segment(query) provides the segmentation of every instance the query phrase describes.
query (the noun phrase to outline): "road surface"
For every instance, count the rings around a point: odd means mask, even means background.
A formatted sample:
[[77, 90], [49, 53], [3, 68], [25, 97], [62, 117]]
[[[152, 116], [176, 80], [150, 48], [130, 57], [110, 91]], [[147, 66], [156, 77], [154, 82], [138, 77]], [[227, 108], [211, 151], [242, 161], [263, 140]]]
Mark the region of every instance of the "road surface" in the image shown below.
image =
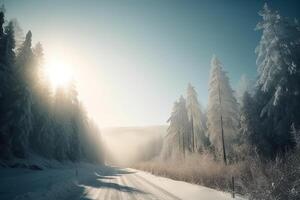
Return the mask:
[[[10, 199], [21, 200], [54, 200], [52, 199], [61, 200], [227, 200], [232, 199], [230, 194], [200, 186], [180, 181], [176, 181], [166, 178], [155, 176], [148, 173], [132, 169], [113, 167], [101, 167], [89, 165], [84, 166], [55, 169], [46, 169], [38, 171], [23, 169], [0, 169], [0, 175], [1, 179], [0, 188], [0, 200]], [[243, 198], [235, 198], [239, 200]]]
[[[148, 173], [132, 169], [124, 168], [110, 168], [107, 170], [100, 170], [94, 174], [98, 177], [92, 181], [90, 180], [80, 186], [84, 188], [84, 192], [79, 196], [75, 194], [68, 199], [89, 200], [96, 199], [97, 200], [138, 200], [202, 200], [223, 200], [232, 199], [230, 194], [218, 191], [204, 187], [188, 183], [155, 176]], [[243, 198], [235, 198], [239, 200]]]

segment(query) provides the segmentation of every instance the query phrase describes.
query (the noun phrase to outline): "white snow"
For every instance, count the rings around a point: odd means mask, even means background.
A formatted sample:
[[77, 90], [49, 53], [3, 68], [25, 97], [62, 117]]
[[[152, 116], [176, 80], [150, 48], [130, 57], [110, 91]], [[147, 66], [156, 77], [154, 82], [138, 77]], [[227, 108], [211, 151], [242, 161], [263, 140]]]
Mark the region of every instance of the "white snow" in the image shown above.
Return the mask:
[[0, 175], [1, 179], [0, 188], [0, 199], [5, 200], [18, 199], [16, 200], [31, 199], [62, 199], [69, 195], [72, 191], [78, 190], [78, 181], [83, 181], [93, 177], [94, 176], [93, 172], [100, 167], [88, 164], [80, 164], [78, 168], [78, 178], [76, 175], [76, 165], [72, 164], [67, 164], [62, 167], [49, 169], [39, 170], [34, 170], [18, 168], [0, 168]]
[[[151, 174], [146, 172], [138, 171], [138, 174], [149, 181], [156, 185], [158, 185], [162, 188], [173, 194], [181, 199], [188, 200], [197, 200], [201, 199], [206, 200], [225, 200], [230, 199], [232, 200], [231, 194], [225, 192], [219, 191], [209, 188], [202, 186], [197, 185], [181, 181], [176, 181], [168, 178], [160, 177]], [[241, 200], [246, 199], [241, 197], [238, 195], [234, 198], [237, 200]]]
[[[70, 199], [74, 200], [79, 199], [123, 199], [127, 200], [132, 199], [162, 199], [166, 200], [171, 199], [194, 200], [199, 199], [210, 200], [223, 200], [232, 199], [231, 194], [180, 181], [176, 181], [166, 178], [154, 176], [148, 173], [131, 169], [122, 169], [124, 168], [98, 166], [87, 164], [82, 164], [78, 165], [78, 176], [76, 176], [76, 167], [73, 163], [63, 167], [50, 169], [38, 170], [4, 168], [0, 169], [0, 175], [1, 179], [0, 188], [0, 200], [9, 200], [13, 199], [20, 200], [30, 200], [55, 199], [57, 200]], [[242, 198], [239, 197], [235, 199], [241, 200]]]

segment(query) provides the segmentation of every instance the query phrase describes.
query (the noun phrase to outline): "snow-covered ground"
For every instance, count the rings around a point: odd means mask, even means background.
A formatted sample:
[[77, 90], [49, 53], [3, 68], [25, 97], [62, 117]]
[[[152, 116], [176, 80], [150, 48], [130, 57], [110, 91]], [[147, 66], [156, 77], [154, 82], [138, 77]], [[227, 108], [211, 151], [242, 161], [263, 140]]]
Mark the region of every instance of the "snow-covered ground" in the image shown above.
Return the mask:
[[[77, 168], [73, 165], [52, 169], [37, 170], [21, 169], [0, 169], [0, 175], [1, 179], [0, 188], [0, 200], [7, 200], [15, 199], [19, 200], [36, 199], [40, 200], [45, 199], [67, 199], [74, 200], [78, 199], [89, 200], [93, 199], [104, 200], [114, 199], [115, 200], [121, 199], [128, 200], [156, 200], [197, 200], [201, 199], [206, 200], [223, 200], [232, 199], [230, 194], [218, 191], [204, 187], [180, 181], [176, 181], [166, 178], [155, 176], [145, 172], [124, 168], [98, 166], [85, 164], [81, 164]], [[239, 197], [235, 199], [243, 199]]]
[[78, 176], [76, 176], [76, 168], [74, 164], [73, 165], [69, 164], [70, 165], [58, 166], [56, 164], [55, 168], [49, 168], [42, 170], [36, 170], [17, 168], [0, 168], [0, 200], [25, 199], [64, 199], [68, 195], [74, 191], [78, 189], [78, 182], [94, 178], [94, 173], [99, 167], [87, 164], [80, 164], [80, 167], [78, 167]]

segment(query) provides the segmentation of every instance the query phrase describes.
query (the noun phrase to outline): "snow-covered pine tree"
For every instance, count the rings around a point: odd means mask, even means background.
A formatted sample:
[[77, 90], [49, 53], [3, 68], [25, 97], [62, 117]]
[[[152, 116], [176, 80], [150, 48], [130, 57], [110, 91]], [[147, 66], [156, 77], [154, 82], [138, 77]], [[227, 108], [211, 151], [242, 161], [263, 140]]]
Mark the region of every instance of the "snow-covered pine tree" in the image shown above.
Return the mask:
[[31, 133], [29, 138], [31, 147], [36, 153], [46, 157], [51, 157], [53, 154], [52, 145], [53, 147], [53, 135], [51, 119], [51, 112], [50, 108], [51, 102], [51, 98], [49, 82], [45, 75], [44, 68], [43, 70], [44, 58], [43, 49], [41, 43], [37, 43], [33, 50], [33, 56], [32, 79], [33, 77], [32, 84], [32, 100], [33, 106], [32, 104], [33, 122], [33, 129]]
[[221, 121], [223, 121], [223, 125], [225, 145], [226, 150], [228, 155], [232, 150], [232, 145], [235, 141], [238, 135], [238, 105], [233, 93], [233, 91], [230, 86], [228, 78], [222, 68], [222, 65], [215, 55], [213, 56], [211, 62], [211, 70], [209, 84], [209, 93], [207, 115], [207, 122], [209, 137], [211, 143], [216, 151], [217, 155], [222, 155], [223, 148], [222, 144]]
[[263, 19], [257, 26], [257, 30], [262, 30], [262, 37], [256, 49], [258, 70], [258, 76], [257, 85], [263, 98], [261, 97], [256, 97], [263, 99], [258, 103], [261, 110], [260, 116], [264, 129], [265, 142], [271, 146], [270, 154], [275, 157], [278, 152], [285, 151], [294, 145], [293, 139], [290, 131], [290, 127], [293, 123], [297, 128], [300, 124], [300, 66], [300, 26], [295, 22], [291, 22], [287, 19], [282, 17], [278, 12], [272, 10], [265, 4], [263, 8], [259, 13]]
[[7, 89], [7, 83], [6, 78], [7, 74], [5, 70], [6, 67], [4, 62], [5, 60], [5, 53], [4, 44], [5, 44], [3, 27], [4, 21], [4, 14], [1, 10], [0, 15], [0, 86], [1, 84], [0, 91], [0, 112], [2, 113], [0, 116], [0, 158], [4, 158], [5, 156], [9, 154], [8, 133], [7, 128], [8, 128], [5, 122], [7, 117], [5, 117], [7, 110], [6, 110], [4, 105], [3, 104], [5, 100], [4, 99], [5, 93]]
[[188, 115], [186, 107], [186, 101], [184, 97], [182, 95], [179, 99], [178, 104], [178, 115], [174, 117], [177, 117], [178, 125], [179, 125], [178, 128], [179, 136], [178, 134], [179, 140], [180, 143], [181, 141], [182, 152], [185, 156], [185, 154], [187, 150], [190, 151], [189, 145], [191, 140], [189, 133], [190, 133], [189, 121], [188, 120]]
[[195, 152], [203, 150], [206, 144], [205, 127], [203, 119], [204, 119], [202, 110], [197, 97], [197, 93], [194, 88], [191, 84], [188, 84], [187, 93], [186, 107], [187, 109], [190, 127], [190, 134], [189, 138], [191, 138], [191, 144], [190, 144], [192, 153], [193, 152]]
[[[13, 111], [14, 115], [15, 122], [11, 128], [11, 139], [12, 149], [15, 156], [20, 157], [25, 157], [28, 151], [29, 143], [28, 141], [29, 135], [32, 130], [32, 91], [30, 87], [30, 81], [29, 75], [30, 69], [32, 64], [33, 56], [31, 48], [31, 32], [29, 31], [26, 36], [26, 39], [18, 50], [18, 53], [16, 59], [16, 65], [14, 70], [16, 71], [15, 76], [17, 83], [17, 87], [16, 91], [17, 97], [17, 102], [16, 106]], [[13, 24], [11, 21], [11, 28], [13, 31]]]
[[32, 92], [34, 83], [35, 83], [35, 79], [36, 69], [35, 71], [36, 66], [34, 64], [34, 57], [32, 49], [32, 35], [31, 31], [28, 31], [25, 38], [24, 42], [21, 45], [17, 50], [17, 57], [16, 62], [19, 72], [21, 81], [22, 80], [24, 84], [24, 85], [29, 92]]
[[161, 152], [161, 156], [163, 160], [168, 159], [173, 156], [174, 156], [174, 152], [180, 152], [180, 143], [179, 139], [180, 137], [179, 132], [179, 128], [177, 119], [178, 118], [174, 116], [177, 116], [179, 105], [178, 101], [175, 101], [173, 107], [172, 112], [170, 117], [167, 121], [169, 124], [169, 126], [167, 130], [167, 134], [164, 139], [163, 143], [163, 147]]
[[15, 50], [14, 32], [13, 27], [11, 21], [3, 30], [4, 18], [4, 13], [0, 12], [0, 66], [0, 114], [0, 157], [3, 158], [8, 159], [13, 156], [12, 153], [12, 136], [11, 131], [13, 126], [15, 125], [16, 119], [14, 115], [14, 112], [17, 105], [17, 99], [18, 97], [16, 91], [18, 87], [17, 85], [15, 73], [15, 57], [14, 48]]
[[188, 149], [190, 142], [189, 133], [190, 135], [188, 116], [186, 106], [186, 100], [181, 96], [178, 101], [174, 102], [173, 110], [170, 117], [167, 122], [171, 123], [170, 124], [167, 130], [168, 133], [164, 141], [164, 145], [162, 153], [162, 157], [164, 158], [168, 158], [171, 156], [176, 156], [185, 155], [185, 153]]
[[[249, 151], [251, 148], [252, 144], [255, 144], [259, 146], [263, 146], [264, 141], [261, 136], [260, 131], [261, 131], [259, 119], [259, 112], [254, 96], [253, 98], [247, 90], [243, 95], [241, 104], [240, 113], [240, 136], [238, 139], [239, 143], [238, 146], [242, 148], [241, 153], [240, 151], [238, 157], [244, 156], [249, 153], [251, 153]], [[254, 150], [254, 148], [251, 149]]]
[[55, 155], [57, 159], [62, 160], [69, 159], [76, 162], [80, 157], [80, 138], [80, 134], [83, 134], [86, 138], [87, 130], [85, 125], [83, 129], [80, 128], [81, 124], [86, 123], [79, 120], [86, 120], [84, 115], [81, 111], [79, 105], [77, 90], [76, 90], [74, 82], [71, 82], [69, 85], [63, 88], [58, 88], [55, 95], [54, 105], [55, 129], [55, 142], [57, 146], [55, 150]]

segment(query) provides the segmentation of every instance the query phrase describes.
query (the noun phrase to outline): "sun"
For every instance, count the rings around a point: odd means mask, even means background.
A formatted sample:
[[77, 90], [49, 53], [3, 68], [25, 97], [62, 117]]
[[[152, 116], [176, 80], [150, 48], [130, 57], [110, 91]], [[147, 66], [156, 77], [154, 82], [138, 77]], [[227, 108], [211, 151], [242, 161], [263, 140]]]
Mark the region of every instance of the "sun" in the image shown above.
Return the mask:
[[45, 71], [46, 75], [49, 79], [54, 89], [58, 88], [59, 87], [64, 87], [68, 84], [69, 84], [72, 79], [72, 71], [70, 67], [62, 61], [51, 61], [45, 65]]

